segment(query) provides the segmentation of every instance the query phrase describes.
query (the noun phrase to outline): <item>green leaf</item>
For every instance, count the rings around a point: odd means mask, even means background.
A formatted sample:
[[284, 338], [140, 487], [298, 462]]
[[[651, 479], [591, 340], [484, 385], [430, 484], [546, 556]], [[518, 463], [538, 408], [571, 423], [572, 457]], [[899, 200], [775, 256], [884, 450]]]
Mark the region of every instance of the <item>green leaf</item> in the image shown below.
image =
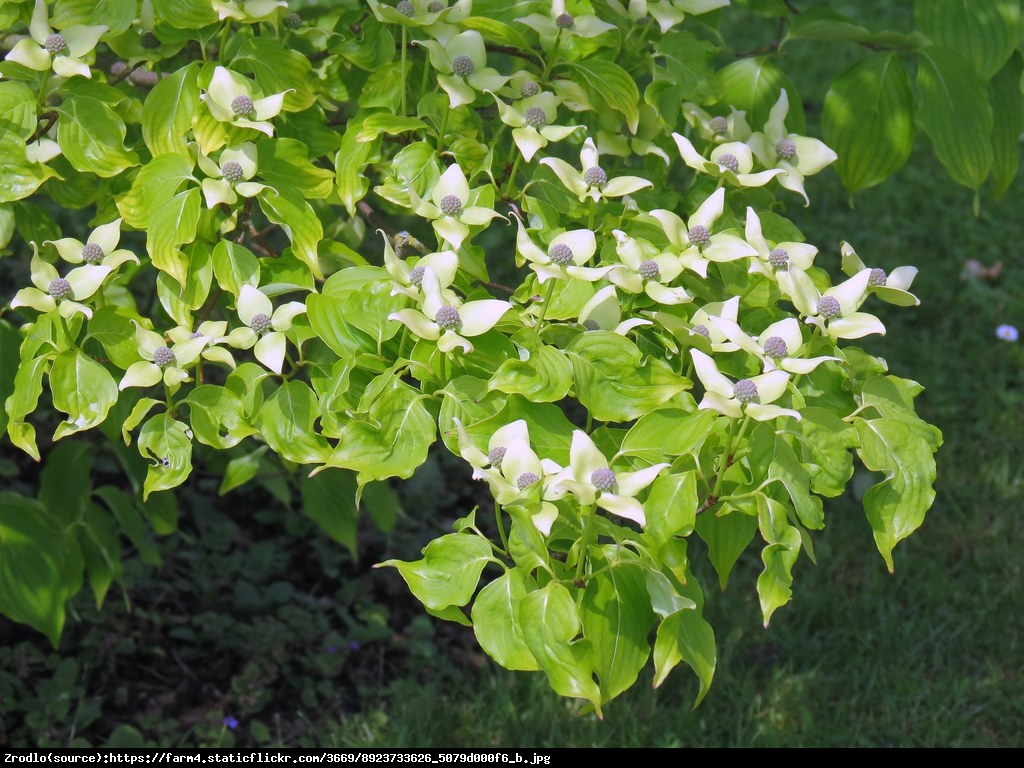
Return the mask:
[[73, 96], [61, 103], [56, 109], [59, 114], [57, 138], [64, 156], [79, 171], [90, 172], [104, 178], [115, 177], [128, 168], [139, 164], [139, 157], [134, 151], [126, 149], [124, 145], [127, 129], [122, 119], [102, 101], [87, 96]]
[[398, 135], [412, 131], [424, 131], [427, 127], [425, 123], [418, 118], [401, 116], [386, 112], [376, 112], [367, 116], [361, 123], [361, 127], [355, 139], [358, 143], [366, 143], [371, 142], [383, 135]]
[[498, 428], [519, 419], [527, 421], [531, 447], [541, 456], [547, 457], [564, 466], [568, 464], [573, 425], [558, 406], [550, 403], [533, 403], [522, 396], [507, 396], [498, 392], [486, 392], [486, 383], [475, 377], [463, 376], [452, 380], [445, 389], [438, 422], [442, 427], [441, 435], [447, 447], [455, 454], [459, 454], [457, 434], [453, 419], [459, 418], [468, 434], [481, 450], [485, 451], [488, 440]]
[[649, 358], [642, 363], [643, 355], [636, 345], [621, 335], [605, 331], [594, 331], [576, 336], [566, 349], [566, 353], [572, 363], [577, 397], [595, 419], [615, 422], [635, 419], [665, 403], [681, 392], [691, 387], [691, 382], [675, 373], [662, 359]]
[[38, 124], [36, 97], [30, 88], [23, 83], [11, 81], [0, 81], [0, 132], [10, 132], [27, 142], [34, 132]]
[[143, 748], [147, 746], [145, 738], [139, 730], [129, 725], [122, 724], [116, 727], [106, 741], [103, 746], [108, 749], [130, 749]]
[[805, 120], [802, 103], [795, 85], [778, 66], [773, 58], [767, 55], [740, 59], [724, 67], [716, 73], [715, 83], [719, 104], [745, 111], [748, 123], [755, 129], [766, 124], [771, 109], [778, 100], [782, 89], [787, 91], [789, 107], [785, 122], [788, 131], [802, 134], [805, 130]]
[[396, 40], [387, 27], [368, 15], [361, 25], [362, 36], [346, 39], [339, 45], [334, 45], [331, 49], [359, 68], [368, 71], [376, 71], [396, 57]]
[[790, 498], [797, 516], [802, 525], [812, 530], [821, 530], [824, 526], [824, 517], [821, 499], [810, 493], [810, 475], [807, 468], [802, 464], [792, 448], [781, 435], [775, 435], [774, 452], [768, 474], [768, 479], [780, 483]]
[[230, 448], [246, 437], [257, 432], [248, 422], [244, 414], [243, 402], [229, 390], [219, 385], [204, 384], [198, 386], [189, 393], [185, 401], [189, 406], [189, 420], [196, 439], [200, 442], [218, 449]]
[[16, 216], [13, 205], [0, 205], [0, 250], [6, 248], [10, 243], [16, 230]]
[[69, 581], [67, 553], [74, 545], [63, 532], [48, 520], [45, 508], [39, 503], [13, 492], [0, 492], [0, 612], [12, 620], [29, 626], [47, 636], [54, 648], [58, 645], [65, 620], [65, 603], [77, 590], [77, 586]]
[[380, 141], [368, 142], [360, 142], [357, 138], [362, 129], [362, 121], [357, 119], [350, 122], [342, 138], [342, 142], [335, 159], [335, 168], [338, 194], [350, 217], [355, 215], [356, 205], [366, 195], [371, 183], [364, 171], [367, 165], [376, 162], [380, 159]]
[[306, 56], [272, 36], [251, 36], [246, 38], [230, 65], [237, 71], [250, 71], [265, 96], [284, 92], [284, 110], [289, 111], [305, 110], [316, 102], [316, 96], [309, 88], [312, 65]]
[[264, 403], [264, 396], [263, 382], [270, 377], [268, 371], [260, 365], [252, 362], [245, 362], [238, 365], [226, 378], [225, 386], [235, 394], [242, 402], [245, 408], [244, 412], [247, 417], [251, 418], [255, 416]]
[[[19, 347], [21, 340], [17, 330], [6, 320], [0, 319], [0, 404], [4, 403], [15, 391], [15, 379], [20, 360]], [[0, 407], [0, 436], [6, 431], [9, 420], [6, 408]]]
[[191, 434], [187, 426], [166, 413], [155, 416], [145, 423], [140, 431], [137, 445], [140, 455], [154, 461], [148, 468], [143, 490], [143, 500], [146, 501], [151, 493], [176, 487], [187, 479], [192, 470], [191, 455]]
[[474, 600], [471, 615], [475, 635], [482, 649], [501, 666], [510, 670], [535, 671], [541, 668], [527, 646], [519, 616], [519, 605], [528, 592], [536, 587], [530, 575], [517, 568], [510, 568], [483, 588]]
[[108, 591], [113, 582], [121, 578], [122, 572], [121, 547], [117, 522], [104, 508], [95, 503], [90, 503], [86, 509], [83, 524], [77, 530], [78, 543], [81, 549], [89, 582], [94, 594], [96, 609], [101, 609]]
[[354, 559], [358, 560], [359, 553], [357, 539], [359, 514], [356, 504], [357, 485], [354, 473], [336, 469], [330, 469], [302, 479], [300, 485], [303, 512], [335, 541], [347, 548]]
[[[407, 79], [403, 78], [401, 61], [395, 61], [377, 70], [371, 74], [359, 92], [359, 106], [367, 109], [384, 108], [397, 113], [400, 109], [401, 93]], [[407, 73], [412, 69], [408, 61], [405, 68]]]
[[573, 368], [567, 356], [558, 348], [538, 343], [528, 348], [530, 357], [526, 360], [514, 358], [505, 360], [495, 372], [488, 383], [488, 390], [497, 390], [511, 394], [521, 394], [528, 397], [535, 402], [557, 402], [564, 398], [572, 385]]
[[261, 458], [267, 451], [267, 446], [262, 446], [253, 451], [231, 459], [228, 463], [218, 490], [218, 495], [223, 496], [232, 490], [246, 484], [255, 477], [261, 466]]
[[392, 281], [382, 279], [365, 285], [358, 289], [349, 293], [339, 307], [342, 320], [350, 326], [358, 329], [372, 338], [379, 349], [383, 342], [394, 337], [403, 328], [400, 324], [388, 319], [390, 314], [401, 308], [405, 303], [403, 297], [391, 294]]
[[635, 134], [638, 128], [640, 114], [639, 109], [640, 94], [634, 78], [620, 66], [607, 59], [594, 57], [570, 63], [577, 80], [590, 94], [595, 105], [604, 105], [622, 114], [631, 133]]
[[842, 494], [853, 473], [853, 455], [851, 450], [858, 445], [856, 430], [828, 409], [815, 407], [801, 408], [802, 420], [790, 422], [791, 432], [800, 442], [800, 462], [810, 474], [812, 492], [833, 498]]
[[[691, 610], [697, 607], [695, 602], [681, 594], [674, 581], [661, 571], [644, 568], [645, 585], [650, 601], [651, 607], [655, 614], [664, 619], [681, 610]], [[681, 578], [680, 583], [684, 582]]]
[[914, 14], [921, 31], [933, 42], [963, 55], [972, 65], [983, 81], [987, 81], [1004, 66], [1017, 45], [1020, 33], [1020, 0], [914, 0]]
[[175, 154], [191, 162], [187, 136], [192, 124], [192, 118], [200, 102], [200, 90], [198, 82], [200, 67], [199, 62], [193, 62], [156, 83], [143, 105], [142, 122], [142, 136], [154, 159], [163, 154]]
[[225, 239], [220, 239], [213, 250], [212, 255], [214, 275], [220, 288], [226, 290], [237, 298], [242, 285], [259, 286], [260, 274], [260, 267], [258, 259], [250, 250], [243, 246]]
[[93, 339], [100, 343], [107, 358], [117, 367], [124, 370], [139, 359], [138, 347], [135, 338], [135, 327], [131, 324], [133, 319], [138, 320], [138, 316], [134, 309], [119, 305], [106, 305], [95, 310], [87, 326], [88, 338]]
[[279, 190], [285, 188], [293, 190], [306, 199], [322, 199], [330, 195], [334, 185], [334, 175], [331, 171], [315, 166], [308, 158], [308, 149], [304, 143], [295, 139], [279, 138], [274, 140], [263, 141], [258, 144], [258, 160], [257, 165], [260, 178], [267, 184]]
[[801, 536], [799, 530], [788, 522], [786, 506], [759, 493], [757, 499], [759, 528], [766, 545], [762, 552], [763, 569], [756, 582], [765, 629], [769, 624], [770, 618], [776, 609], [788, 603], [792, 596], [792, 568], [798, 557], [801, 546]]
[[863, 500], [877, 547], [891, 573], [894, 569], [892, 551], [897, 543], [908, 536], [921, 525], [935, 495], [932, 485], [936, 477], [932, 427], [920, 421], [896, 417], [884, 417], [877, 419], [858, 419], [854, 422], [861, 440], [858, 454], [868, 469], [884, 473], [887, 479], [867, 490]]
[[268, 188], [258, 194], [261, 209], [270, 221], [281, 226], [291, 242], [293, 252], [308, 268], [315, 278], [320, 279], [323, 275], [319, 264], [318, 247], [323, 235], [323, 230], [320, 220], [305, 199], [290, 192], [276, 192]]
[[49, 161], [49, 165], [57, 175], [45, 183], [41, 190], [43, 194], [48, 195], [59, 207], [71, 210], [85, 208], [95, 203], [99, 190], [96, 177], [93, 173], [81, 172], [72, 167], [65, 157], [58, 156]]
[[476, 13], [461, 21], [460, 27], [473, 30], [479, 32], [485, 41], [501, 46], [505, 46], [524, 51], [530, 51], [532, 47], [528, 39], [515, 26], [491, 17], [485, 13], [481, 13], [478, 8]]
[[681, 104], [686, 101], [705, 103], [711, 99], [714, 73], [712, 62], [716, 49], [712, 42], [700, 40], [689, 31], [671, 31], [656, 42], [653, 57], [655, 64], [653, 81], [645, 92], [645, 101], [658, 108], [663, 119], [672, 124], [677, 120]]
[[35, 437], [35, 427], [24, 421], [25, 417], [35, 411], [43, 387], [42, 383], [44, 375], [49, 369], [53, 355], [44, 355], [27, 360], [23, 359], [17, 370], [14, 380], [14, 390], [5, 403], [5, 409], [9, 418], [7, 428], [12, 443], [30, 455], [37, 461], [41, 460]]
[[712, 627], [703, 617], [704, 598], [699, 583], [690, 573], [680, 591], [683, 596], [691, 599], [696, 607], [692, 610], [681, 610], [666, 618], [658, 627], [654, 649], [655, 674], [654, 687], [659, 687], [678, 663], [683, 660], [694, 671], [700, 682], [700, 689], [693, 706], [698, 705], [709, 690], [717, 664], [716, 644]]
[[580, 615], [584, 635], [591, 644], [591, 657], [600, 686], [603, 701], [608, 701], [632, 686], [649, 657], [650, 647], [647, 638], [654, 620], [654, 615], [647, 592], [643, 568], [637, 563], [621, 559], [621, 553], [614, 553], [615, 547], [604, 547], [608, 559], [595, 558], [594, 562], [604, 568], [589, 579], [580, 604]]
[[49, 377], [54, 406], [67, 415], [67, 420], [59, 424], [54, 434], [54, 441], [71, 434], [94, 427], [104, 421], [110, 409], [118, 399], [118, 386], [111, 374], [101, 365], [76, 348], [59, 354], [55, 359]]
[[110, 486], [102, 486], [95, 491], [95, 495], [101, 499], [116, 519], [118, 530], [130, 541], [144, 563], [150, 566], [157, 567], [163, 562], [159, 552], [150, 541], [148, 529], [139, 512], [132, 497], [120, 489]]
[[451, 606], [466, 606], [476, 590], [483, 569], [493, 558], [491, 547], [487, 540], [474, 534], [463, 534], [453, 533], [434, 539], [423, 550], [424, 559], [416, 561], [389, 560], [374, 567], [396, 567], [413, 594], [429, 609], [439, 611]]
[[876, 375], [865, 381], [861, 391], [861, 400], [863, 405], [872, 407], [882, 416], [906, 419], [916, 430], [920, 431], [934, 452], [942, 445], [942, 435], [939, 429], [919, 419], [914, 408], [913, 399], [925, 389], [917, 382], [890, 375]]
[[319, 405], [313, 391], [304, 382], [294, 380], [286, 382], [265, 400], [259, 414], [259, 428], [268, 445], [283, 458], [301, 464], [319, 464], [324, 462], [330, 453], [330, 447], [326, 440], [316, 432], [314, 422], [319, 416]]
[[845, 187], [852, 193], [875, 185], [889, 177], [906, 162], [912, 148], [915, 131], [913, 120], [913, 98], [908, 74], [901, 58], [896, 52], [879, 52], [862, 59], [834, 80], [826, 96], [822, 120], [824, 140], [838, 155], [836, 167]]
[[50, 239], [56, 239], [61, 237], [62, 232], [50, 213], [42, 207], [31, 202], [23, 200], [14, 203], [12, 207], [14, 211], [17, 231], [21, 234], [23, 239], [29, 242], [34, 241], [38, 243]]
[[154, 267], [170, 275], [184, 288], [188, 284], [189, 260], [178, 246], [192, 242], [195, 238], [201, 210], [201, 194], [199, 189], [194, 187], [173, 196], [154, 211], [148, 226], [147, 248]]
[[40, 477], [40, 485], [37, 498], [49, 511], [54, 519], [60, 522], [66, 530], [74, 527], [80, 523], [89, 502], [91, 483], [93, 448], [86, 443], [73, 441], [57, 445], [48, 452]]
[[997, 201], [1009, 188], [1018, 171], [1020, 156], [1020, 136], [1024, 128], [1024, 102], [1020, 84], [1024, 70], [1020, 53], [1015, 53], [992, 79], [989, 85], [989, 96], [993, 109], [993, 131], [992, 135], [993, 161], [990, 178], [993, 184], [993, 195]]
[[311, 326], [320, 338], [325, 343], [340, 357], [350, 357], [362, 350], [375, 352], [371, 340], [348, 324], [342, 316], [342, 310], [345, 305], [345, 300], [324, 294], [312, 294], [306, 298], [307, 316]]
[[580, 627], [580, 620], [574, 600], [568, 589], [558, 582], [552, 581], [542, 588], [531, 592], [521, 599], [519, 606], [519, 621], [528, 648], [546, 675], [551, 686], [559, 695], [584, 699], [592, 703], [600, 717], [601, 712], [602, 692], [593, 679], [594, 669], [589, 640], [576, 640]]
[[157, 294], [162, 306], [169, 316], [179, 325], [187, 327], [193, 325], [193, 312], [200, 309], [207, 301], [213, 282], [213, 266], [209, 246], [206, 242], [196, 242], [187, 248], [185, 254], [187, 261], [187, 274], [184, 286], [180, 286], [167, 272], [159, 272], [156, 278]]
[[920, 93], [920, 104], [917, 117], [918, 123], [931, 139], [937, 157], [956, 182], [976, 191], [983, 184], [993, 163], [993, 152], [991, 138], [993, 126], [993, 112], [984, 82], [973, 70], [969, 62], [957, 52], [940, 46], [929, 46], [920, 50], [917, 82]]
[[398, 515], [402, 510], [401, 503], [396, 492], [388, 481], [367, 484], [361, 489], [360, 508], [366, 512], [376, 527], [382, 532], [388, 534], [394, 531]]
[[783, 43], [793, 39], [815, 40], [829, 42], [844, 42], [871, 43], [875, 42], [875, 34], [846, 15], [826, 7], [811, 7], [791, 16]]
[[126, 446], [130, 445], [130, 434], [138, 424], [142, 422], [153, 408], [162, 402], [152, 398], [144, 397], [137, 400], [132, 407], [130, 412], [121, 425], [121, 436]]
[[158, 17], [173, 27], [186, 30], [199, 28], [218, 22], [218, 16], [208, 0], [160, 0], [154, 3], [154, 9]]
[[646, 530], [658, 543], [663, 543], [677, 536], [688, 536], [693, 530], [696, 520], [696, 513], [699, 506], [696, 484], [696, 472], [663, 474], [655, 479], [644, 505], [647, 518]]
[[408, 478], [426, 460], [428, 452], [436, 437], [436, 425], [419, 392], [406, 384], [398, 382], [375, 400], [364, 417], [353, 416], [341, 429], [337, 446], [325, 462], [327, 466], [342, 467], [357, 471], [359, 484], [391, 477]]
[[709, 558], [718, 576], [721, 589], [725, 590], [732, 569], [739, 557], [746, 549], [757, 530], [757, 519], [726, 506], [723, 514], [705, 512], [697, 517], [695, 528], [700, 537], [708, 544]]
[[718, 414], [711, 410], [700, 410], [686, 411], [674, 408], [660, 408], [641, 417], [626, 434], [619, 449], [620, 455], [638, 457], [652, 463], [658, 463], [667, 457], [698, 453], [707, 437], [711, 434]]
[[25, 141], [16, 134], [8, 130], [0, 129], [0, 155], [4, 160], [0, 167], [0, 203], [13, 202], [30, 196], [48, 179], [58, 175], [51, 168], [40, 163], [28, 162]]
[[117, 201], [118, 210], [128, 225], [138, 229], [147, 229], [155, 213], [176, 194], [182, 183], [191, 178], [191, 166], [185, 158], [176, 154], [164, 154], [155, 157], [140, 169], [127, 194]]
[[107, 26], [111, 35], [122, 33], [128, 29], [139, 12], [135, 0], [62, 0], [56, 4], [49, 23], [57, 30], [76, 25], [96, 25], [101, 24]]
[[531, 516], [533, 510], [512, 505], [505, 508], [511, 519], [508, 536], [508, 552], [517, 566], [525, 572], [531, 572], [537, 569], [553, 572], [547, 542], [538, 529]]

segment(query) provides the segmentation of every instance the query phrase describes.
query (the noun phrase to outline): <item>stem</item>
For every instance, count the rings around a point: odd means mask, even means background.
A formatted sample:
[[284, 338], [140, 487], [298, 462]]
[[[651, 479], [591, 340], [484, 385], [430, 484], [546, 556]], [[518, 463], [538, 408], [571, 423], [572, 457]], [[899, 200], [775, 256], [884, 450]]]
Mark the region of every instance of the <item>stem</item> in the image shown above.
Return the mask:
[[509, 549], [508, 540], [499, 504], [495, 501], [494, 503], [495, 519], [496, 524], [502, 545], [503, 554], [508, 555], [509, 553]]
[[170, 387], [165, 380], [163, 382], [165, 394], [167, 410], [167, 414], [173, 418], [176, 416], [176, 407], [175, 409], [173, 394]]
[[401, 30], [401, 60], [400, 64], [401, 68], [401, 85], [400, 108], [400, 113], [403, 117], [407, 115], [407, 84], [406, 80], [407, 48], [407, 38], [408, 34], [406, 26], [402, 25]]
[[[719, 497], [725, 472], [731, 464], [731, 460], [734, 442], [736, 421], [731, 419], [729, 433], [726, 446], [726, 450], [722, 456], [722, 461], [718, 469], [717, 475], [714, 488], [712, 492], [712, 496]], [[750, 416], [745, 414], [739, 433], [741, 439], [750, 421]]]
[[587, 505], [584, 511], [585, 520], [583, 532], [579, 541], [580, 549], [576, 568], [575, 579], [577, 582], [581, 580], [585, 559], [585, 555], [590, 546], [594, 530], [593, 523], [595, 516], [595, 505]]
[[442, 116], [438, 137], [438, 152], [443, 152], [445, 148], [444, 144], [445, 140], [446, 128], [448, 117], [451, 110], [449, 109], [443, 109]]
[[555, 280], [550, 278], [549, 285], [543, 300], [540, 316], [539, 316], [535, 327], [537, 336], [539, 338], [545, 315], [548, 307], [552, 299]]
[[448, 379], [447, 366], [447, 354], [439, 351], [440, 356], [441, 354], [440, 365], [440, 383], [442, 387], [446, 385]]
[[507, 183], [504, 195], [505, 199], [510, 199], [512, 195], [512, 190], [514, 182], [522, 157], [521, 152], [517, 152]]
[[545, 68], [541, 79], [546, 82], [556, 60], [560, 45], [561, 39], [561, 29], [556, 37], [554, 45], [545, 63]]
[[596, 210], [596, 202], [592, 196], [589, 201], [588, 225], [587, 228], [593, 232]]
[[48, 69], [43, 71], [39, 86], [39, 102], [40, 106], [44, 106], [46, 103], [46, 96], [47, 98], [46, 89], [50, 76], [50, 70]]
[[74, 345], [66, 319], [59, 311], [56, 312], [59, 321], [60, 327], [67, 342], [68, 348], [73, 347]]

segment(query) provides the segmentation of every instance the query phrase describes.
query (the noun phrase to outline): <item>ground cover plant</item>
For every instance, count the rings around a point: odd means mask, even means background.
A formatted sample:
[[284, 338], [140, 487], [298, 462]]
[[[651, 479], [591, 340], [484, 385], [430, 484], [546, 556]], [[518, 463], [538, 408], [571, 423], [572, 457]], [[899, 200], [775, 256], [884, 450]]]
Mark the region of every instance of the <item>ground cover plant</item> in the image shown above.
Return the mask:
[[[122, 535], [152, 564], [159, 562], [146, 528], [165, 535], [177, 529], [184, 482], [227, 493], [255, 484], [300, 507], [354, 555], [360, 505], [386, 531], [396, 511], [389, 478], [410, 478], [442, 446], [466, 463], [488, 497], [452, 513], [455, 533], [437, 532], [420, 559], [388, 559], [432, 615], [469, 626], [486, 654], [509, 669], [543, 671], [552, 688], [597, 710], [636, 683], [649, 659], [656, 686], [682, 661], [693, 669], [705, 697], [718, 660], [701, 584], [723, 585], [754, 538], [762, 555], [755, 587], [763, 623], [792, 597], [792, 567], [826, 522], [822, 499], [842, 495], [858, 461], [870, 486], [861, 496], [875, 545], [891, 570], [894, 546], [919, 526], [930, 503], [940, 434], [914, 413], [917, 383], [888, 373], [888, 362], [859, 346], [886, 327], [868, 308], [919, 303], [909, 290], [917, 269], [861, 255], [846, 239], [821, 253], [783, 213], [810, 202], [815, 174], [837, 160], [827, 144], [806, 136], [799, 90], [769, 55], [750, 55], [717, 69], [719, 4], [339, 4], [287, 7], [282, 3], [183, 3], [181, 13], [134, 2], [104, 8], [104, 30], [89, 3], [6, 3], [11, 28], [23, 31], [0, 67], [11, 118], [5, 139], [22, 159], [8, 169], [5, 220], [27, 284], [11, 300], [16, 325], [4, 325], [7, 432], [15, 446], [40, 459], [36, 426], [53, 435], [36, 496], [4, 495], [5, 565], [31, 577], [6, 583], [0, 610], [58, 640], [67, 603], [87, 577], [98, 605], [122, 572]], [[942, 41], [960, 28], [937, 23], [923, 3], [918, 23], [936, 39], [870, 32], [918, 57], [920, 122], [952, 177], [976, 190], [991, 176], [998, 196], [1013, 176], [1006, 159], [1007, 115], [976, 106], [988, 155], [969, 144], [976, 125], [936, 88], [962, 70], [1003, 83], [1018, 65], [1014, 36], [996, 64], [955, 59]], [[874, 96], [894, 100], [899, 127], [869, 153], [856, 138], [878, 123], [853, 110], [862, 91], [839, 78], [824, 115], [847, 163], [838, 170], [851, 191], [879, 182], [907, 159], [912, 96], [896, 74]], [[817, 12], [783, 27], [794, 37], [864, 37], [834, 13]], [[862, 67], [903, 67], [891, 52]], [[140, 498], [121, 490], [123, 472]]]

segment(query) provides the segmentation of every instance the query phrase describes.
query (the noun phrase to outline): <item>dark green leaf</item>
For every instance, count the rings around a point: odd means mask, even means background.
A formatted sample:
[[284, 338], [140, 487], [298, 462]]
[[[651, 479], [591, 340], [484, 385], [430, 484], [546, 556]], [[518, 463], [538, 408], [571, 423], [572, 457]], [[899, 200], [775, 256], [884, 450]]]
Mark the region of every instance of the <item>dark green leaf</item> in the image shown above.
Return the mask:
[[359, 514], [356, 505], [357, 484], [354, 472], [337, 469], [328, 469], [313, 476], [303, 478], [300, 484], [303, 512], [309, 517], [334, 540], [348, 549], [354, 559], [358, 559], [359, 552], [356, 538]]
[[58, 645], [65, 620], [65, 604], [78, 587], [66, 581], [66, 553], [73, 542], [67, 541], [64, 532], [50, 523], [41, 504], [13, 492], [0, 492], [0, 612], [14, 621], [28, 625], [47, 636], [54, 648]]
[[822, 121], [824, 140], [838, 155], [836, 167], [845, 187], [851, 192], [873, 186], [885, 180], [906, 162], [912, 148], [915, 131], [912, 118], [913, 100], [909, 78], [901, 58], [894, 52], [879, 52], [866, 57], [834, 80], [826, 96]]
[[1020, 0], [914, 0], [915, 18], [923, 33], [933, 42], [962, 54], [972, 65], [983, 81], [987, 81], [1003, 67], [1017, 45], [1020, 33]]
[[1005, 65], [992, 79], [989, 85], [989, 95], [993, 110], [993, 160], [991, 179], [994, 187], [993, 194], [997, 200], [1007, 191], [1018, 172], [1020, 153], [1020, 137], [1024, 127], [1024, 100], [1021, 89], [1022, 68], [1022, 58], [1019, 52], [1012, 55]]
[[993, 123], [993, 111], [984, 82], [973, 70], [969, 62], [959, 52], [939, 46], [929, 46], [919, 51], [918, 85], [920, 96], [918, 123], [931, 139], [936, 155], [955, 181], [971, 189], [978, 190], [989, 174], [993, 161], [992, 135]]
[[802, 134], [805, 130], [805, 119], [801, 100], [794, 84], [779, 67], [773, 58], [765, 56], [740, 59], [726, 66], [717, 72], [715, 81], [719, 104], [745, 111], [747, 121], [754, 130], [759, 130], [767, 122], [771, 108], [775, 105], [783, 89], [787, 90], [789, 109], [785, 122], [787, 131]]

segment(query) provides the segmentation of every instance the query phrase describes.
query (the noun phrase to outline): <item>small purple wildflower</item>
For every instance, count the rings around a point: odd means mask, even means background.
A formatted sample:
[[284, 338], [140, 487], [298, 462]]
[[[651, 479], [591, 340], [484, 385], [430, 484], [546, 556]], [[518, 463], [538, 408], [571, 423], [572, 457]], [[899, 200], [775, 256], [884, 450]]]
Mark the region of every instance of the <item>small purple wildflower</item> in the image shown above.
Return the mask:
[[238, 727], [239, 723], [235, 717], [231, 716], [225, 716], [222, 721], [224, 725], [230, 730], [234, 730]]
[[1019, 338], [1019, 332], [1017, 328], [1011, 325], [1005, 324], [1001, 324], [996, 329], [996, 335], [999, 339], [1010, 342], [1016, 342]]

